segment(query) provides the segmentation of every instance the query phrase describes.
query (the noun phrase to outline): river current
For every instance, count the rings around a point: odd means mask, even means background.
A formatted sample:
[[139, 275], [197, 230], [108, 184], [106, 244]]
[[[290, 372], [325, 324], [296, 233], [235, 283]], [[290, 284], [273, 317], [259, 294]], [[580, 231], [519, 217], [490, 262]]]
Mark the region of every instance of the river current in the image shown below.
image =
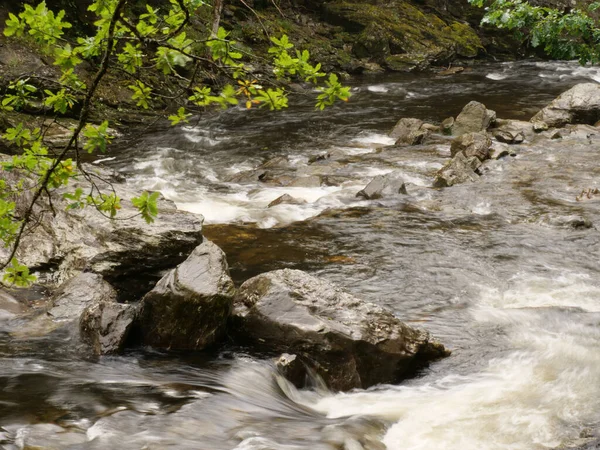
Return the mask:
[[[0, 449], [81, 449], [322, 450], [522, 450], [583, 448], [588, 441], [600, 438], [600, 268], [600, 197], [580, 193], [600, 186], [600, 135], [525, 143], [515, 147], [516, 156], [496, 161], [477, 183], [436, 190], [431, 188], [434, 173], [449, 159], [449, 143], [377, 150], [394, 142], [386, 135], [400, 117], [415, 117], [434, 123], [455, 115], [471, 100], [481, 101], [501, 118], [527, 120], [557, 95], [579, 82], [600, 81], [600, 70], [571, 63], [521, 62], [476, 65], [456, 75], [380, 75], [352, 80], [352, 101], [318, 112], [306, 98], [284, 112], [232, 109], [177, 129], [146, 133], [106, 163], [125, 174], [136, 187], [160, 191], [183, 209], [204, 215], [206, 236], [225, 249], [236, 284], [261, 272], [286, 267], [300, 268], [338, 284], [353, 294], [387, 307], [409, 325], [426, 328], [453, 351], [452, 356], [432, 364], [409, 381], [341, 394], [320, 387], [298, 391], [277, 375], [272, 362], [251, 356], [238, 349], [219, 349], [213, 354], [176, 354], [136, 348], [121, 356], [88, 359], [70, 350], [57, 335], [50, 338], [16, 337], [0, 318]], [[376, 201], [359, 200], [355, 195], [373, 176], [399, 170], [408, 184], [408, 196]], [[278, 179], [305, 179], [292, 187], [240, 178], [267, 161]], [[267, 207], [274, 199], [286, 193], [306, 203]], [[305, 180], [316, 175], [328, 181], [319, 185]], [[331, 155], [310, 165], [317, 156]]]

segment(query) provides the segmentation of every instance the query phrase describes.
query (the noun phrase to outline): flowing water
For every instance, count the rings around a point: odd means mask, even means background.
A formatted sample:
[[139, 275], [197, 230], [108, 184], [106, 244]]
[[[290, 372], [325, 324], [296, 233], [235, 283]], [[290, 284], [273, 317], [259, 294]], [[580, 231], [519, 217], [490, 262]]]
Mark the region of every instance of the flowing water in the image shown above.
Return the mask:
[[[434, 173], [449, 159], [449, 143], [377, 151], [378, 147], [392, 143], [386, 133], [400, 117], [416, 117], [436, 123], [459, 112], [469, 100], [481, 101], [503, 118], [527, 120], [542, 106], [578, 81], [600, 81], [600, 70], [568, 64], [521, 62], [477, 66], [449, 78], [431, 75], [379, 76], [354, 80], [352, 102], [317, 113], [306, 100], [282, 113], [235, 109], [180, 129], [148, 133], [109, 163], [142, 189], [159, 189], [182, 208], [206, 216], [206, 235], [225, 249], [237, 284], [262, 271], [285, 267], [301, 268], [341, 285], [354, 294], [387, 307], [410, 325], [426, 328], [453, 350], [452, 356], [427, 367], [414, 380], [337, 395], [322, 388], [298, 391], [276, 375], [271, 362], [228, 348], [211, 355], [162, 353], [140, 348], [121, 356], [89, 360], [72, 351], [60, 334], [42, 338], [16, 338], [18, 305], [0, 303], [0, 448], [112, 449], [375, 450], [427, 449], [432, 450], [552, 449], [582, 447], [600, 431], [600, 233], [600, 197], [581, 195], [582, 190], [599, 187], [600, 135], [575, 133], [562, 139], [533, 141], [516, 147], [517, 157], [496, 161], [477, 183], [438, 190], [430, 189]], [[409, 183], [408, 196], [376, 201], [358, 200], [355, 195], [373, 176], [399, 170]], [[244, 182], [243, 176], [268, 160], [270, 179]], [[266, 207], [284, 192], [307, 203]], [[309, 165], [309, 158], [327, 153], [332, 156]], [[282, 188], [282, 180], [304, 180]], [[313, 183], [317, 174], [325, 184]]]

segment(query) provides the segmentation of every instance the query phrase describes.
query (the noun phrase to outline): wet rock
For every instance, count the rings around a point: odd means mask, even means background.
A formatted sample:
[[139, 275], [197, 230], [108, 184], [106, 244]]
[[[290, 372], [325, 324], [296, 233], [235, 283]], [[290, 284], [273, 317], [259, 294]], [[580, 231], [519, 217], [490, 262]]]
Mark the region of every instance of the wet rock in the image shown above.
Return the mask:
[[303, 187], [307, 188], [320, 187], [322, 183], [321, 177], [316, 175], [311, 175], [313, 176], [308, 176], [297, 178], [291, 182], [290, 182], [288, 186], [293, 187]]
[[255, 170], [243, 171], [238, 173], [231, 176], [227, 179], [228, 182], [240, 184], [249, 184], [264, 181], [266, 177], [267, 179], [268, 173], [266, 169], [253, 169]]
[[376, 176], [367, 186], [356, 194], [356, 197], [361, 197], [370, 200], [393, 196], [400, 194], [407, 194], [405, 183], [400, 172], [391, 172], [391, 173]]
[[600, 84], [596, 83], [583, 83], [577, 85], [563, 93], [540, 111], [530, 121], [536, 123], [542, 122], [546, 124], [550, 127], [560, 127], [570, 124], [585, 124], [592, 125], [600, 120]]
[[289, 163], [288, 159], [285, 157], [279, 156], [281, 157], [276, 157], [269, 160], [264, 163], [257, 168], [258, 171], [263, 170], [277, 168], [281, 169], [282, 168], [288, 168], [290, 164]]
[[536, 120], [532, 120], [532, 125], [534, 132], [539, 133], [545, 131], [546, 131], [550, 128], [546, 122]]
[[517, 132], [519, 133], [514, 134], [509, 131], [499, 130], [494, 133], [494, 137], [497, 141], [508, 144], [519, 144], [523, 142], [525, 138], [522, 132]]
[[494, 148], [493, 147], [490, 151], [490, 158], [497, 160], [499, 160], [506, 157], [514, 157], [517, 155], [515, 151], [509, 147], [507, 146], [498, 147]]
[[[130, 201], [132, 197], [139, 196], [140, 192], [133, 190], [110, 170], [95, 166], [86, 166], [87, 171], [98, 177], [95, 181], [96, 185], [105, 192], [115, 192], [122, 199], [119, 217], [131, 217], [127, 220], [111, 220], [91, 207], [67, 210], [67, 203], [62, 197], [63, 192], [72, 192], [79, 188], [88, 193], [90, 186], [85, 180], [73, 181], [68, 190], [57, 190], [52, 198], [55, 214], [49, 214], [43, 206], [34, 211], [34, 218], [40, 224], [23, 241], [18, 253], [19, 260], [34, 270], [41, 271], [41, 280], [59, 285], [84, 270], [100, 274], [113, 284], [128, 286], [133, 278], [156, 273], [181, 262], [190, 251], [202, 241], [202, 216], [178, 210], [174, 203], [161, 196], [158, 201], [159, 217], [154, 224], [147, 224]], [[28, 204], [28, 195], [17, 198], [18, 210], [22, 211]], [[1, 177], [9, 183], [15, 181], [10, 173], [2, 172]], [[6, 249], [1, 249], [0, 255], [5, 255]]]
[[567, 216], [560, 216], [549, 219], [548, 223], [553, 226], [564, 228], [581, 229], [588, 229], [593, 227], [593, 223], [590, 219], [577, 215], [571, 215]]
[[449, 117], [444, 120], [441, 125], [441, 129], [443, 133], [447, 135], [451, 135], [452, 133], [452, 128], [455, 122], [455, 120], [453, 117]]
[[456, 119], [452, 128], [452, 135], [459, 136], [465, 133], [469, 133], [485, 131], [496, 119], [496, 114], [494, 111], [486, 109], [484, 104], [474, 101], [470, 101], [463, 109]]
[[281, 196], [269, 203], [268, 208], [269, 208], [282, 204], [286, 204], [297, 205], [306, 204], [306, 201], [303, 199], [298, 199], [288, 194], [283, 194]]
[[0, 290], [0, 321], [7, 319], [10, 319], [22, 313], [24, 309], [21, 305], [18, 300], [8, 293], [1, 289]]
[[473, 132], [460, 135], [453, 140], [451, 144], [451, 156], [453, 157], [460, 153], [464, 154], [467, 158], [474, 156], [478, 158], [481, 162], [489, 158], [489, 151], [492, 144], [491, 140], [486, 133], [475, 133]]
[[308, 158], [308, 163], [311, 164], [315, 163], [316, 162], [325, 160], [329, 158], [330, 157], [329, 153], [324, 153], [326, 154], [313, 155]]
[[99, 355], [120, 353], [124, 348], [131, 329], [137, 314], [137, 309], [134, 305], [102, 301], [86, 308], [83, 312], [80, 319], [80, 334], [83, 341], [87, 343], [92, 347], [94, 354]]
[[297, 270], [284, 269], [260, 275], [245, 282], [241, 287], [236, 298], [230, 331], [239, 342], [252, 343], [262, 350], [294, 353], [317, 372], [331, 389], [344, 390], [358, 387], [365, 388], [379, 383], [394, 382], [410, 374], [421, 363], [447, 355], [447, 350], [427, 333], [407, 326], [388, 311], [380, 307], [353, 297], [335, 286]]
[[434, 187], [449, 187], [458, 184], [476, 181], [479, 177], [475, 170], [477, 170], [481, 164], [480, 160], [475, 155], [468, 158], [462, 153], [457, 153], [452, 160], [439, 170], [434, 181]]
[[400, 145], [404, 144], [409, 145], [417, 145], [422, 143], [429, 133], [429, 130], [422, 128], [424, 124], [421, 120], [413, 118], [403, 118], [398, 121], [390, 134], [392, 138], [396, 139], [396, 145]]
[[141, 329], [142, 339], [145, 344], [163, 348], [187, 350], [201, 350], [215, 343], [223, 336], [227, 319], [230, 313], [235, 289], [230, 277], [225, 255], [219, 247], [206, 239], [202, 244], [198, 246], [184, 262], [164, 276], [150, 292], [142, 299], [139, 325]]
[[116, 302], [117, 294], [113, 287], [103, 279], [100, 275], [92, 273], [82, 273], [77, 276], [64, 283], [54, 295], [52, 301], [53, 307], [47, 312], [55, 323], [67, 323], [78, 321], [86, 307], [101, 303], [112, 303]]
[[298, 356], [294, 354], [283, 353], [275, 362], [275, 366], [281, 375], [282, 375], [296, 387], [301, 388], [306, 385], [307, 369]]
[[437, 75], [442, 76], [447, 76], [457, 74], [462, 72], [466, 69], [463, 67], [458, 66], [456, 67], [450, 67], [447, 69], [437, 72]]

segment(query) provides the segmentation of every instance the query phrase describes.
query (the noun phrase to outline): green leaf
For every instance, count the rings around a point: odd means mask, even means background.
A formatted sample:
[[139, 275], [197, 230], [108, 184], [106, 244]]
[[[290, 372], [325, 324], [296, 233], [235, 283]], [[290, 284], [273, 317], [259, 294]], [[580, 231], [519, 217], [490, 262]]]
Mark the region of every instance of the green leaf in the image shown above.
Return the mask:
[[151, 194], [145, 191], [139, 197], [135, 197], [131, 199], [132, 204], [137, 208], [141, 215], [144, 220], [149, 224], [154, 222], [158, 214], [158, 208], [157, 203], [159, 196], [159, 192], [155, 192]]
[[17, 259], [13, 258], [9, 266], [5, 270], [3, 277], [4, 282], [13, 285], [20, 287], [26, 287], [30, 285], [36, 281], [37, 277], [29, 273], [29, 268], [19, 263]]

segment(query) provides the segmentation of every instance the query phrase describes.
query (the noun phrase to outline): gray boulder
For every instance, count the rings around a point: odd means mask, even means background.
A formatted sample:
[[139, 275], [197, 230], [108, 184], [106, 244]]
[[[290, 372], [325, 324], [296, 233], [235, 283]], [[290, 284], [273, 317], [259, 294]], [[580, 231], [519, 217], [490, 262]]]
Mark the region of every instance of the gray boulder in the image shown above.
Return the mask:
[[473, 156], [477, 157], [481, 162], [489, 158], [489, 151], [492, 144], [491, 140], [486, 133], [465, 133], [453, 139], [451, 146], [451, 156], [453, 157], [460, 153], [464, 154], [467, 158]]
[[465, 133], [479, 132], [484, 131], [496, 120], [496, 112], [489, 110], [483, 104], [475, 101], [470, 101], [463, 109], [456, 119], [452, 127], [452, 135], [459, 136]]
[[480, 177], [475, 171], [481, 166], [481, 162], [476, 156], [467, 157], [462, 153], [457, 153], [456, 156], [441, 169], [437, 173], [434, 182], [434, 187], [442, 188], [443, 187], [449, 187], [458, 184], [472, 182], [476, 181]]
[[27, 322], [17, 333], [21, 336], [43, 336], [58, 330], [63, 330], [75, 343], [79, 337], [79, 321], [86, 308], [103, 303], [116, 303], [117, 291], [99, 275], [92, 273], [81, 273], [63, 284], [54, 294], [50, 300], [49, 306], [43, 314], [38, 315]]
[[421, 120], [413, 118], [401, 118], [393, 129], [389, 135], [396, 140], [396, 145], [416, 145], [421, 144], [430, 132], [430, 131], [422, 126], [425, 124]]
[[583, 83], [577, 85], [563, 93], [540, 111], [530, 120], [540, 128], [540, 123], [544, 123], [551, 127], [561, 127], [567, 124], [583, 124], [594, 125], [600, 118], [600, 84], [596, 83]]
[[122, 304], [108, 301], [103, 301], [91, 305], [84, 310], [80, 319], [80, 334], [83, 341], [87, 343], [92, 347], [94, 354], [99, 355], [120, 353], [124, 348], [128, 337], [137, 315], [137, 311], [136, 307], [130, 304]]
[[235, 291], [233, 283], [229, 275], [228, 266], [223, 251], [210, 241], [206, 240], [197, 247], [185, 261], [162, 278], [151, 292], [146, 294], [142, 300], [139, 324], [144, 344], [163, 348], [187, 350], [201, 350], [214, 344], [224, 335], [227, 319], [230, 314]]
[[392, 383], [409, 375], [420, 365], [430, 360], [448, 355], [448, 351], [427, 333], [407, 326], [390, 312], [376, 305], [358, 299], [329, 283], [297, 270], [284, 269], [260, 275], [245, 282], [241, 287], [236, 297], [230, 332], [241, 342], [254, 344], [259, 350], [293, 353], [320, 375], [331, 389], [344, 390], [355, 388], [365, 388], [380, 383]]
[[356, 194], [357, 197], [361, 197], [370, 200], [402, 194], [407, 194], [405, 183], [400, 172], [391, 172], [391, 173], [376, 176], [367, 186]]
[[[159, 216], [154, 224], [147, 224], [139, 215], [130, 199], [141, 194], [127, 185], [112, 171], [94, 166], [86, 166], [87, 170], [94, 175], [96, 185], [105, 192], [115, 192], [122, 200], [118, 218], [131, 218], [127, 220], [111, 220], [92, 207], [67, 210], [67, 203], [62, 197], [64, 188], [55, 192], [52, 199], [54, 215], [45, 207], [35, 208], [33, 221], [39, 224], [23, 241], [17, 254], [19, 260], [31, 268], [42, 272], [41, 280], [59, 285], [84, 270], [100, 274], [112, 282], [119, 279], [129, 283], [130, 279], [146, 273], [155, 273], [178, 264], [196, 246], [202, 241], [202, 216], [178, 210], [173, 202], [160, 198], [158, 202]], [[68, 192], [72, 192], [81, 187], [85, 193], [90, 191], [90, 183], [83, 179], [70, 183]], [[16, 199], [18, 212], [22, 213], [31, 197], [27, 194]], [[3, 171], [0, 176], [10, 184], [17, 181], [15, 174]], [[8, 249], [0, 249], [0, 256], [5, 257]]]

